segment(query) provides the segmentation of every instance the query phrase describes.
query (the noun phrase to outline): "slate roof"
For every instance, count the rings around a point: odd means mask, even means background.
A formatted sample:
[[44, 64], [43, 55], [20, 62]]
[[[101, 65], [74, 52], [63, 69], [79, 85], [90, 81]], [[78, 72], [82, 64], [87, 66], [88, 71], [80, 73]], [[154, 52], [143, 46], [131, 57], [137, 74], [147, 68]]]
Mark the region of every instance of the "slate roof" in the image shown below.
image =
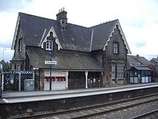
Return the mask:
[[[57, 61], [57, 65], [53, 66], [55, 69], [70, 70], [81, 70], [98, 71], [102, 71], [103, 68], [102, 67], [94, 57], [89, 53], [72, 52], [56, 52], [55, 55], [55, 60]], [[27, 53], [29, 57], [30, 61], [30, 65], [33, 65], [33, 67], [38, 68], [50, 68], [50, 65], [46, 65], [45, 62], [50, 60], [50, 52], [48, 51], [36, 48], [30, 47], [27, 51]]]
[[[153, 59], [149, 60], [156, 65], [158, 64], [158, 58], [151, 58]], [[155, 62], [153, 62], [153, 61], [154, 61]]]
[[135, 68], [133, 69], [144, 71], [149, 70], [150, 72], [151, 69], [145, 66], [134, 66], [131, 68]]
[[151, 62], [147, 60], [147, 59], [143, 57], [139, 57], [139, 59], [138, 59], [142, 64], [146, 65], [150, 65], [151, 63]]
[[63, 49], [73, 50], [84, 51], [90, 51], [91, 31], [92, 30], [85, 27], [80, 26], [68, 23], [67, 25], [67, 29], [65, 30], [61, 30], [61, 27], [59, 22], [55, 20], [36, 16], [23, 13], [19, 13], [20, 21], [20, 25], [23, 33], [24, 43], [26, 45], [33, 46], [37, 46], [39, 45], [43, 34], [45, 29], [49, 29], [52, 25], [54, 28], [56, 33], [59, 40], [61, 44]]
[[137, 56], [129, 55], [127, 55], [127, 59], [130, 65], [138, 65], [138, 61], [140, 64], [141, 65], [146, 65], [147, 66], [151, 64], [152, 63], [145, 58], [146, 57], [139, 56], [137, 61]]
[[105, 45], [108, 39], [111, 34], [111, 33], [115, 26], [118, 21], [119, 20], [112, 20], [114, 21], [110, 21], [96, 26], [90, 27], [90, 29], [93, 29], [93, 33], [94, 35], [92, 45], [92, 50], [94, 50], [103, 49], [103, 48]]
[[[114, 27], [120, 22], [117, 20], [115, 20], [98, 25], [91, 27], [89, 27], [89, 28], [73, 24], [69, 23], [67, 23], [67, 25], [66, 30], [62, 30], [61, 27], [60, 23], [56, 20], [45, 18], [28, 14], [23, 13], [19, 13], [18, 17], [19, 19], [18, 24], [19, 22], [23, 35], [24, 44], [27, 45], [33, 46], [37, 46], [39, 45], [42, 38], [42, 36], [45, 30], [47, 30], [47, 32], [50, 27], [53, 27], [55, 31], [63, 49], [79, 51], [89, 52], [92, 50], [98, 50], [103, 49], [109, 37], [113, 31]], [[14, 49], [16, 32], [15, 32], [13, 41], [12, 45], [12, 49]], [[126, 41], [125, 40], [126, 47], [130, 54], [130, 50], [128, 45]]]

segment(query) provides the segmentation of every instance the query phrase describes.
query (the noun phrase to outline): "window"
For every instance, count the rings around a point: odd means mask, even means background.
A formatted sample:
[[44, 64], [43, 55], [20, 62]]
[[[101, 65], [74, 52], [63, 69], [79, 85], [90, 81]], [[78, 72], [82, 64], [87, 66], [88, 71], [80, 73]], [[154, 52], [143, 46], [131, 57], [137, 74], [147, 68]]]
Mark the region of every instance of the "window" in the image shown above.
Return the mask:
[[118, 42], [114, 42], [113, 45], [113, 52], [114, 54], [118, 54], [119, 52], [119, 43]]
[[112, 79], [115, 79], [116, 70], [115, 65], [112, 65]]
[[124, 77], [124, 65], [120, 65], [122, 64], [118, 65], [117, 66], [117, 79], [123, 79]]
[[19, 39], [18, 47], [18, 51], [22, 51], [22, 39], [23, 38]]
[[52, 50], [52, 41], [51, 40], [47, 40], [46, 45], [46, 50]]
[[117, 79], [115, 78], [119, 79], [123, 79], [124, 77], [124, 65], [122, 64], [116, 64], [118, 65], [114, 64], [113, 63], [111, 71], [112, 73], [112, 77], [111, 75], [112, 79]]
[[12, 70], [15, 70], [15, 64], [12, 64], [11, 67]]
[[19, 71], [21, 70], [21, 65], [19, 64], [16, 65], [16, 70]]

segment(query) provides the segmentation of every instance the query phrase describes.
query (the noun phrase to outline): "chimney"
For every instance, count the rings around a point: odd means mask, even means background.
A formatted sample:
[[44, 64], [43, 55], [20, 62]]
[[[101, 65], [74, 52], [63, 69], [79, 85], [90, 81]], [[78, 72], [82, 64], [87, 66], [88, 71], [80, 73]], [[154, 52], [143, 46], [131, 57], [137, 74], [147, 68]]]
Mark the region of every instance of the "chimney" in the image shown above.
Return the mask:
[[140, 65], [139, 59], [139, 55], [137, 53], [136, 57], [137, 65]]
[[136, 57], [137, 61], [139, 59], [139, 55], [137, 53]]
[[67, 23], [67, 11], [66, 13], [65, 8], [62, 9], [58, 11], [60, 12], [55, 16], [57, 17], [57, 21], [59, 21], [62, 28], [65, 29], [66, 29]]

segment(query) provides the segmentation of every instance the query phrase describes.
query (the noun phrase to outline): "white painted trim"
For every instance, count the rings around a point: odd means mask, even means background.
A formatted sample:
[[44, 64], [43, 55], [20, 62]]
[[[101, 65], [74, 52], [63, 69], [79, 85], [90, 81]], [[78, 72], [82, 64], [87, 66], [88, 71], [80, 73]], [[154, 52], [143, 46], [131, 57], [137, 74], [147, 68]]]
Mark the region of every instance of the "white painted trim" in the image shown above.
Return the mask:
[[116, 28], [116, 24], [115, 27], [114, 26], [112, 30], [112, 31], [109, 36], [107, 41], [106, 42], [105, 46], [104, 44], [103, 50], [105, 50], [107, 45], [108, 45], [108, 41], [109, 43], [111, 36], [112, 38], [112, 33], [113, 33], [115, 28]]
[[[52, 26], [48, 32], [46, 36], [43, 41], [41, 41], [39, 45], [42, 47], [43, 47], [43, 43], [47, 41], [47, 38], [50, 34], [50, 32], [53, 32], [53, 36], [57, 38], [56, 39], [55, 41], [58, 45], [58, 50], [62, 49], [62, 47], [60, 43], [56, 33], [53, 26]], [[45, 33], [45, 32], [44, 32], [42, 37], [44, 37]], [[44, 30], [46, 31], [46, 29]], [[40, 38], [42, 39], [44, 38]]]
[[44, 31], [41, 39], [39, 45], [39, 46], [43, 47], [41, 45], [43, 41], [44, 36], [46, 32], [46, 28]]
[[[121, 27], [120, 23], [118, 21], [116, 25], [118, 25], [118, 27], [122, 36], [122, 37], [124, 41], [125, 46], [126, 44], [126, 49], [128, 50], [128, 54], [131, 54], [131, 51], [128, 44], [125, 36]], [[115, 25], [115, 27], [116, 27], [116, 26]]]
[[86, 87], [85, 87], [87, 90], [88, 86], [88, 71], [85, 71], [86, 81]]
[[92, 51], [92, 45], [94, 34], [94, 29], [92, 29], [91, 38], [90, 47], [90, 51]]
[[69, 72], [67, 70], [65, 74], [66, 77], [65, 88], [68, 89], [68, 78]]
[[50, 31], [48, 32], [50, 33], [52, 31], [54, 35], [54, 37], [56, 37], [58, 39], [55, 40], [58, 45], [58, 50], [62, 49], [62, 47], [60, 43], [58, 38], [56, 33], [54, 27], [51, 27]]
[[111, 36], [112, 38], [112, 33], [113, 33], [116, 27], [117, 24], [118, 26], [118, 27], [122, 36], [122, 38], [124, 42], [125, 46], [126, 44], [126, 49], [128, 50], [128, 54], [131, 54], [131, 52], [128, 44], [122, 29], [120, 24], [118, 20], [114, 27], [109, 37], [108, 38], [108, 39], [104, 47], [103, 46], [103, 50], [105, 50], [107, 45], [108, 45], [108, 41], [109, 43]]

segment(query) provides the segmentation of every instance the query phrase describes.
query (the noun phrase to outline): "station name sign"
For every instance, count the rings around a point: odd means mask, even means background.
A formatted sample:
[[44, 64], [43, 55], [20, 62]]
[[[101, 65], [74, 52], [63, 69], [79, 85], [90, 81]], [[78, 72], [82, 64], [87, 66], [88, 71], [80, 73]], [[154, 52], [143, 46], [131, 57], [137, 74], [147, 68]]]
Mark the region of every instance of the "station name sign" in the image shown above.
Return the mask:
[[57, 61], [45, 61], [45, 64], [52, 65], [56, 65], [57, 63]]

